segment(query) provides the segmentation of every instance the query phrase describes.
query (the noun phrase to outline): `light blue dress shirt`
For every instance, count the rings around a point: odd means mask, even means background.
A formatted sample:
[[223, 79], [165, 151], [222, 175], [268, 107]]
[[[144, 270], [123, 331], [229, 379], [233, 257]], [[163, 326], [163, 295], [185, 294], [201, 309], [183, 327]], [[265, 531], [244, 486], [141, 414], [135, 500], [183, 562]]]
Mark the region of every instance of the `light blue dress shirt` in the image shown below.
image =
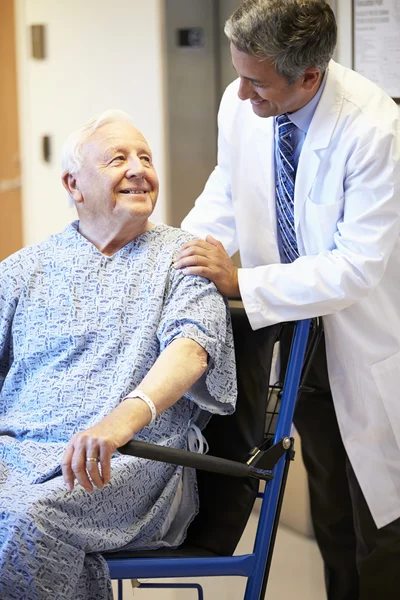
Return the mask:
[[[319, 89], [315, 96], [302, 108], [292, 113], [287, 113], [288, 118], [295, 124], [297, 129], [294, 130], [293, 135], [294, 158], [296, 166], [297, 167], [301, 151], [303, 145], [311, 122], [325, 86], [327, 75], [327, 71], [326, 71]], [[278, 129], [275, 118], [275, 149], [277, 149]]]

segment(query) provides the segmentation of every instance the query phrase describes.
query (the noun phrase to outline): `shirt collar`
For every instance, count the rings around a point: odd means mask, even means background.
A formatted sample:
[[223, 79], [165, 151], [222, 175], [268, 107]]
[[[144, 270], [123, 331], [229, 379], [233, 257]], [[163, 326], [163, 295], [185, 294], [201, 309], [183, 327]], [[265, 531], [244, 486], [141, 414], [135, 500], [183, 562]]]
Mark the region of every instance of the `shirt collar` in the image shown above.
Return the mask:
[[298, 110], [294, 112], [286, 115], [302, 132], [307, 133], [309, 127], [315, 112], [317, 106], [323, 92], [326, 83], [328, 68], [325, 73], [322, 81], [320, 87], [315, 95], [305, 106]]

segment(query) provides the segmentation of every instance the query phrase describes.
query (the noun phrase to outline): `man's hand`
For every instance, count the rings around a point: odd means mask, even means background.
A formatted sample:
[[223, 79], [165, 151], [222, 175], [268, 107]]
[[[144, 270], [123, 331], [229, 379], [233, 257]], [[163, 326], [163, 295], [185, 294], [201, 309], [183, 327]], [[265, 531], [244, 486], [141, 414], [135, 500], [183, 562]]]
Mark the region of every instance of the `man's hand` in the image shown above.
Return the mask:
[[117, 449], [131, 440], [135, 433], [149, 422], [151, 415], [150, 410], [144, 402], [136, 398], [132, 398], [123, 401], [119, 406], [97, 424], [90, 428], [75, 434], [67, 445], [61, 462], [62, 472], [65, 484], [69, 491], [73, 490], [75, 480], [89, 492], [93, 492], [93, 483], [98, 489], [109, 483], [111, 475], [111, 456]]
[[183, 270], [184, 275], [199, 275], [208, 279], [213, 282], [221, 294], [225, 296], [240, 296], [240, 292], [238, 282], [238, 269], [232, 261], [221, 243], [210, 235], [208, 235], [205, 240], [194, 240], [184, 244], [174, 260], [174, 268]]

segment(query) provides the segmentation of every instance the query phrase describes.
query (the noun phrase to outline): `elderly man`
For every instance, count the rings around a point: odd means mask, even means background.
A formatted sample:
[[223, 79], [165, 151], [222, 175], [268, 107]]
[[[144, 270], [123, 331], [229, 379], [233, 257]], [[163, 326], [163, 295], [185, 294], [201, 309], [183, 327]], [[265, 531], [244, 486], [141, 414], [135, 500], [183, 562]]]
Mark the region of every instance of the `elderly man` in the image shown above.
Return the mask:
[[[336, 24], [332, 10], [324, 0], [245, 0], [228, 20], [225, 31], [231, 43], [231, 56], [239, 78], [227, 88], [219, 110], [219, 161], [195, 207], [182, 224], [184, 228], [206, 239], [188, 243], [177, 257], [176, 266], [191, 275], [196, 273], [212, 280], [223, 294], [241, 294], [249, 320], [255, 329], [281, 321], [322, 316], [326, 336], [315, 359], [308, 383], [316, 392], [300, 397], [295, 417], [308, 473], [314, 531], [324, 559], [328, 600], [367, 600], [400, 595], [400, 411], [398, 399], [400, 378], [400, 122], [397, 104], [372, 82], [331, 60], [336, 44]], [[228, 257], [239, 248], [243, 267], [238, 270]]]
[[185, 449], [192, 424], [204, 425], [210, 413], [228, 414], [234, 410], [236, 395], [235, 371], [230, 324], [226, 307], [214, 284], [198, 277], [186, 278], [171, 267], [173, 256], [190, 235], [163, 225], [153, 225], [149, 220], [157, 199], [158, 183], [149, 145], [124, 112], [108, 111], [70, 136], [65, 146], [63, 183], [77, 209], [79, 220], [37, 246], [27, 247], [0, 264], [0, 599], [9, 600], [112, 598], [106, 565], [98, 552], [120, 548], [149, 549], [180, 544], [197, 509], [195, 477], [191, 470], [121, 455], [116, 450], [132, 438]]

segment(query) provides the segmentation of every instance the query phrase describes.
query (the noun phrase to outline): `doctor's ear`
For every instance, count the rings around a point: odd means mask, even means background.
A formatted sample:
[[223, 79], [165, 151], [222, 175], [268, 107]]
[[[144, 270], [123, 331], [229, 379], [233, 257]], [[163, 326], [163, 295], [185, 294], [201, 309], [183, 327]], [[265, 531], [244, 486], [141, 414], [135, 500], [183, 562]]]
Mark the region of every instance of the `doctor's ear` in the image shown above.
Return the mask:
[[321, 71], [315, 67], [311, 67], [306, 69], [303, 76], [303, 82], [302, 86], [305, 91], [310, 91], [319, 83], [322, 78]]
[[83, 196], [78, 186], [76, 176], [68, 172], [64, 172], [62, 175], [62, 182], [70, 197], [75, 203], [79, 203], [83, 202]]

